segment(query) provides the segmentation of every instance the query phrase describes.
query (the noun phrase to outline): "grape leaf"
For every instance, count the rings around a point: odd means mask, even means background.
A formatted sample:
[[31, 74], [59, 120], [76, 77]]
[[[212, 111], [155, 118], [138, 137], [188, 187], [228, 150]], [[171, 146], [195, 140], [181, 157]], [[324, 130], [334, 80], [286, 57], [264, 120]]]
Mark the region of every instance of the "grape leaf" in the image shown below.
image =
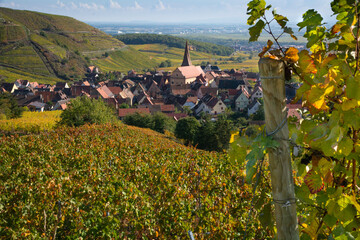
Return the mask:
[[267, 46], [264, 47], [262, 51], [263, 52], [260, 52], [258, 56], [261, 58], [262, 57], [263, 57], [266, 52], [270, 49], [273, 44], [274, 43], [270, 40], [267, 41]]
[[249, 28], [250, 39], [249, 40], [250, 42], [255, 41], [257, 41], [265, 25], [265, 24], [263, 20], [258, 20], [256, 24], [253, 26]]
[[323, 19], [319, 13], [313, 9], [311, 9], [306, 12], [306, 13], [303, 14], [303, 22], [301, 22], [297, 24], [300, 28], [299, 30], [300, 30], [306, 27], [306, 31], [308, 32], [314, 29], [318, 26], [322, 24], [321, 23]]
[[358, 74], [354, 77], [352, 76], [347, 79], [346, 82], [346, 89], [345, 91], [346, 95], [349, 99], [353, 99], [360, 100], [360, 90], [359, 92], [360, 86], [360, 75]]
[[287, 49], [285, 53], [285, 60], [290, 62], [291, 63], [296, 63], [299, 59], [298, 53], [298, 49], [294, 48], [295, 47], [291, 47]]
[[322, 190], [324, 186], [323, 180], [321, 176], [316, 171], [312, 169], [305, 175], [304, 180], [305, 184], [307, 185], [310, 191], [310, 193], [314, 194]]

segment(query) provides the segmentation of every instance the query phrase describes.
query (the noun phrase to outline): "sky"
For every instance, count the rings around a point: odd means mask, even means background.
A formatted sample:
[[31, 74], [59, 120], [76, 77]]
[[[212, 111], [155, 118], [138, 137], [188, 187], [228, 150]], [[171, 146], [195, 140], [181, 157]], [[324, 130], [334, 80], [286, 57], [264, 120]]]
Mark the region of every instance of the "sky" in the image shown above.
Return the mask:
[[[41, 12], [69, 16], [81, 21], [88, 22], [140, 23], [185, 23], [234, 24], [246, 24], [247, 17], [246, 12], [248, 0], [0, 0], [0, 7], [4, 7], [16, 9], [36, 11]], [[295, 24], [302, 19], [302, 14], [309, 9], [315, 9], [323, 16], [326, 21], [331, 21], [331, 11], [330, 4], [331, 0], [266, 0], [267, 4], [271, 4], [277, 11], [277, 13], [287, 16], [291, 23]]]

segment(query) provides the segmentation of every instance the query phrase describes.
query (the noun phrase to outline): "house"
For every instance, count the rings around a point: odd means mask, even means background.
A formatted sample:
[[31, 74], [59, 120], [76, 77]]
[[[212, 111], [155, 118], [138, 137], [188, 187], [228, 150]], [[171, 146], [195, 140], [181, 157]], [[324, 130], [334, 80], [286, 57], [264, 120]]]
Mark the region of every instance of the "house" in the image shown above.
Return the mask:
[[149, 106], [150, 113], [153, 114], [157, 112], [161, 112], [165, 114], [168, 114], [175, 113], [175, 106], [171, 104], [163, 104], [159, 105], [153, 105]]
[[70, 99], [64, 99], [66, 100], [61, 100], [57, 101], [53, 108], [51, 109], [54, 110], [63, 110], [67, 109], [68, 104], [70, 103]]
[[153, 80], [150, 86], [147, 91], [148, 95], [153, 98], [162, 98], [161, 92], [160, 88], [159, 88], [157, 83]]
[[234, 99], [234, 102], [235, 110], [240, 111], [241, 111], [247, 108], [249, 104], [250, 100], [249, 101], [250, 96], [246, 89], [240, 89]]
[[149, 108], [122, 108], [118, 109], [118, 115], [121, 121], [125, 116], [130, 115], [137, 113], [142, 114], [150, 114], [150, 112]]
[[99, 68], [95, 66], [90, 66], [87, 68], [87, 72], [91, 74], [98, 74], [99, 72]]
[[129, 90], [131, 89], [126, 88], [121, 92], [120, 92], [118, 97], [117, 98], [118, 103], [120, 104], [125, 103], [129, 105], [130, 106], [132, 106], [133, 105], [134, 97], [133, 93]]
[[14, 83], [19, 89], [21, 88], [25, 88], [29, 87], [30, 83], [29, 84], [28, 80], [23, 80], [19, 79], [14, 82]]
[[38, 101], [35, 101], [30, 103], [27, 106], [29, 109], [31, 111], [43, 112], [45, 108], [46, 104]]
[[144, 93], [139, 94], [136, 98], [138, 105], [154, 105], [154, 104], [149, 95], [144, 92]]
[[201, 66], [201, 67], [205, 73], [210, 72], [219, 72], [222, 70], [217, 66], [213, 66], [210, 64], [206, 65], [208, 66]]
[[247, 108], [248, 108], [248, 115], [250, 118], [250, 116], [258, 111], [261, 105], [261, 103], [256, 99], [250, 103]]
[[146, 93], [146, 90], [144, 86], [140, 83], [138, 84], [134, 87], [132, 89], [132, 93], [135, 95], [133, 96], [137, 96], [143, 93]]
[[119, 96], [122, 91], [123, 91], [121, 87], [117, 86], [110, 86], [112, 87], [107, 86], [108, 88], [112, 93], [115, 97]]
[[180, 86], [190, 84], [195, 81], [197, 77], [201, 75], [205, 76], [205, 74], [201, 67], [192, 65], [190, 57], [188, 42], [186, 42], [185, 50], [184, 55], [183, 62], [181, 66], [181, 67], [176, 68], [171, 75], [170, 80], [170, 84]]
[[190, 85], [184, 85], [180, 86], [172, 85], [171, 88], [171, 93], [175, 96], [183, 96], [187, 95], [191, 92], [191, 88]]
[[184, 105], [183, 106], [183, 107], [187, 107], [191, 109], [196, 106], [196, 105], [198, 102], [198, 98], [196, 97], [188, 97]]
[[68, 84], [65, 82], [57, 82], [55, 86], [54, 92], [55, 91], [57, 91], [70, 88]]
[[252, 92], [250, 97], [251, 101], [254, 101], [256, 99], [263, 98], [263, 91], [261, 86], [256, 86]]
[[7, 92], [12, 93], [19, 88], [15, 85], [17, 84], [11, 83], [2, 83], [1, 85], [1, 89], [2, 88]]
[[115, 96], [106, 85], [102, 85], [104, 86], [99, 87], [96, 89], [99, 94], [103, 99], [114, 98]]
[[170, 78], [171, 85], [175, 85], [180, 86], [190, 84], [196, 80], [198, 76], [203, 75], [204, 75], [204, 73], [201, 68], [200, 66], [186, 66], [184, 67], [178, 67], [172, 74]]
[[199, 116], [202, 112], [204, 112], [213, 115], [217, 115], [225, 112], [226, 108], [225, 104], [221, 101], [223, 100], [217, 98], [210, 95], [206, 95], [201, 99], [197, 105], [193, 108], [195, 115]]

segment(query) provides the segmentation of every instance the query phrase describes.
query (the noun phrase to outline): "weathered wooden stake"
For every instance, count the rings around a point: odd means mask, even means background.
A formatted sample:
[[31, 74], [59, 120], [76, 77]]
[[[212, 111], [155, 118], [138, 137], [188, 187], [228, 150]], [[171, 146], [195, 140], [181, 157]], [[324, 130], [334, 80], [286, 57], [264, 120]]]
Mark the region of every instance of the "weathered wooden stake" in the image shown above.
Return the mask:
[[263, 92], [266, 129], [269, 135], [273, 134], [273, 138], [279, 142], [279, 148], [269, 150], [269, 163], [272, 185], [272, 191], [275, 208], [275, 217], [277, 229], [277, 238], [287, 240], [299, 239], [299, 234], [296, 210], [296, 202], [294, 188], [294, 180], [292, 174], [292, 170], [289, 143], [289, 132], [286, 118], [287, 118], [285, 86], [285, 67], [282, 61], [266, 58], [261, 58], [258, 63], [260, 72], [260, 76], [262, 84]]

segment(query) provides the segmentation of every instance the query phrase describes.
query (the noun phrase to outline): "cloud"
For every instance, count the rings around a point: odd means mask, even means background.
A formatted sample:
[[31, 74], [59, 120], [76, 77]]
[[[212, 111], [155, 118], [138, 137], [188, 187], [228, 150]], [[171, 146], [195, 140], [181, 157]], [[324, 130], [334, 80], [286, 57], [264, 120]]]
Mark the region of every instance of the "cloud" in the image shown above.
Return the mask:
[[70, 5], [72, 9], [76, 9], [79, 7], [73, 2], [71, 2]]
[[134, 2], [135, 6], [131, 9], [137, 10], [141, 10], [144, 8], [136, 1]]
[[57, 2], [57, 6], [61, 8], [64, 8], [65, 6], [65, 4], [59, 0]]
[[94, 3], [90, 4], [86, 3], [79, 3], [79, 7], [82, 8], [90, 10], [102, 10], [106, 8], [102, 5], [99, 5]]
[[110, 0], [110, 7], [114, 9], [120, 9], [121, 7], [121, 6], [118, 2]]
[[156, 5], [156, 9], [161, 11], [166, 9], [166, 8], [162, 1], [160, 0], [159, 1], [158, 5]]
[[19, 4], [14, 3], [16, 2], [2, 3], [2, 1], [0, 0], [0, 1], [0, 7], [12, 8], [19, 7]]

